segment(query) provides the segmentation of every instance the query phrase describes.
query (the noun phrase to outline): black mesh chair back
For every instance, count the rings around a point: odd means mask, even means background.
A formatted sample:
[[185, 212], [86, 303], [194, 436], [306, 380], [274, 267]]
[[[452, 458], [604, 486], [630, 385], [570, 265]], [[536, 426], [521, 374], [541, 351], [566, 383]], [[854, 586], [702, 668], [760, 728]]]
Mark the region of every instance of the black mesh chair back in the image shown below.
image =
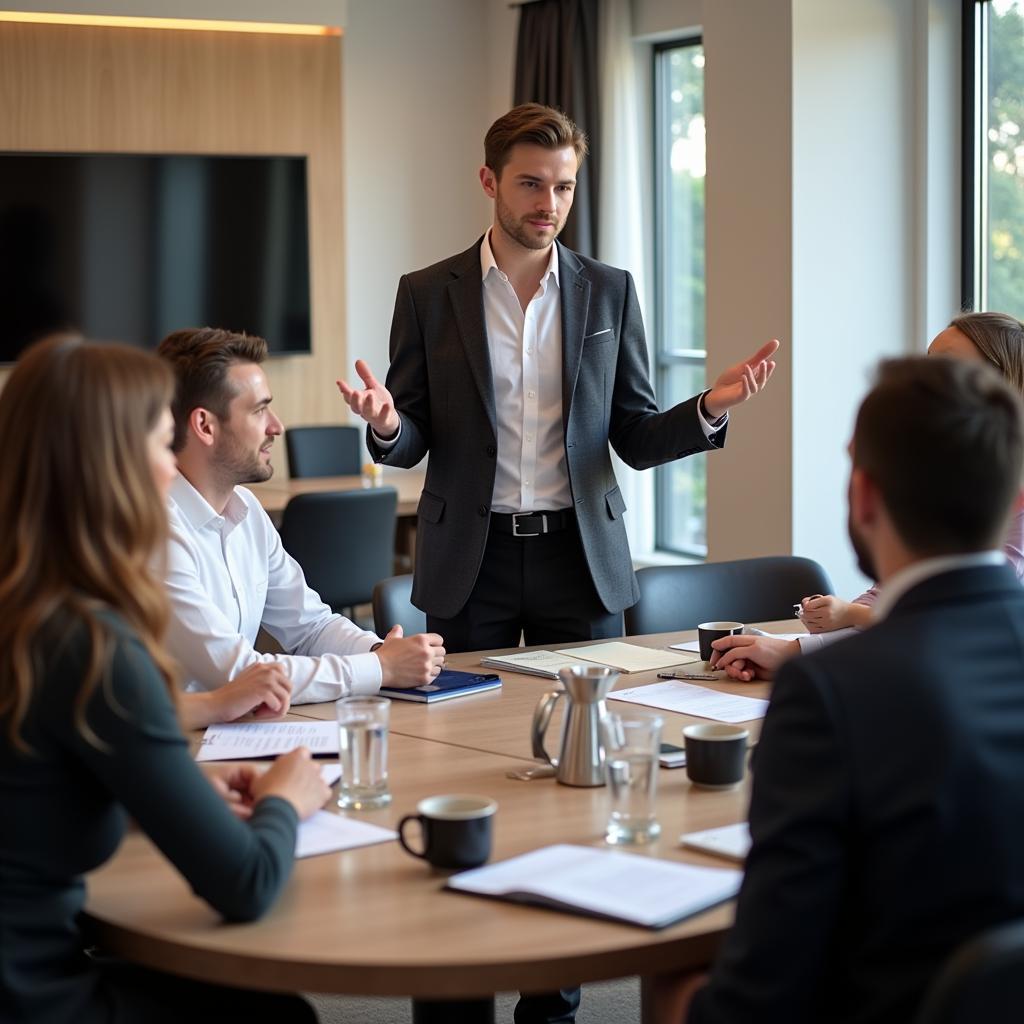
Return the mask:
[[397, 491], [392, 487], [304, 494], [293, 497], [284, 510], [280, 531], [283, 545], [302, 567], [308, 585], [318, 593], [324, 602], [337, 611], [370, 602], [376, 582], [393, 575], [397, 498]]
[[825, 570], [814, 560], [793, 556], [776, 556], [689, 565], [639, 568], [637, 574], [641, 595], [638, 603], [624, 612], [627, 636], [693, 629], [701, 622], [720, 620], [751, 622], [778, 620], [793, 617], [793, 605], [807, 595], [832, 593], [832, 584]]
[[290, 427], [284, 432], [290, 476], [295, 478], [354, 475], [360, 474], [363, 453], [362, 444], [362, 430], [353, 426], [331, 425], [325, 426]]
[[1018, 920], [989, 930], [970, 940], [958, 949], [947, 962], [927, 994], [914, 1024], [1007, 1024], [1021, 1020], [1024, 1015], [1024, 920]]
[[411, 595], [413, 578], [412, 574], [404, 574], [380, 581], [374, 588], [372, 600], [374, 627], [376, 633], [383, 638], [394, 625], [402, 625], [405, 636], [426, 632], [426, 614], [411, 603]]

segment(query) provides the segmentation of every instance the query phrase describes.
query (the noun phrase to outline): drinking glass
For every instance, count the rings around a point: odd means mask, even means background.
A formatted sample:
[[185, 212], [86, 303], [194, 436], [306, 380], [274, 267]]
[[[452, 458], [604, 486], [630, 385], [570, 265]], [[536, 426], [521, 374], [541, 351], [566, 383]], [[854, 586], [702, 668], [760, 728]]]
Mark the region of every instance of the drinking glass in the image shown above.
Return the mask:
[[640, 844], [653, 841], [661, 832], [655, 816], [655, 804], [660, 738], [663, 719], [659, 716], [646, 715], [642, 716], [610, 712], [601, 720], [608, 788], [611, 798], [611, 812], [606, 831], [606, 842], [613, 844]]
[[339, 763], [341, 771], [338, 802], [339, 808], [361, 810], [383, 807], [390, 803], [391, 797], [388, 788], [387, 761], [388, 729], [390, 702], [385, 698], [373, 696], [345, 696], [336, 701], [336, 713], [339, 731]]

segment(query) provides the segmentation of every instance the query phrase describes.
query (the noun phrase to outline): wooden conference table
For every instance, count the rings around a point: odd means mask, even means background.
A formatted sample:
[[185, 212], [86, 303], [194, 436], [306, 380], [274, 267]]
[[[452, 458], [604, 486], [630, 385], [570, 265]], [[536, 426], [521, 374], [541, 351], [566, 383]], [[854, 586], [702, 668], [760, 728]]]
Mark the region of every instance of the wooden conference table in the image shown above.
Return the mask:
[[[391, 843], [300, 860], [279, 902], [259, 923], [227, 925], [197, 897], [143, 835], [132, 834], [115, 857], [89, 879], [88, 912], [106, 949], [148, 966], [204, 980], [267, 989], [445, 999], [475, 999], [510, 990], [539, 991], [593, 981], [707, 966], [733, 917], [732, 904], [716, 908], [663, 930], [656, 931], [442, 891], [446, 873], [435, 871]], [[431, 706], [397, 702], [392, 705], [389, 769], [393, 804], [360, 816], [388, 828], [426, 796], [449, 792], [474, 792], [498, 801], [492, 861], [558, 842], [601, 847], [609, 809], [607, 790], [565, 787], [550, 779], [520, 781], [506, 778], [507, 771], [528, 766], [530, 721], [537, 699], [555, 681], [502, 671], [502, 689]], [[746, 816], [748, 785], [727, 793], [692, 788], [683, 769], [659, 771], [658, 814], [663, 833], [657, 842], [633, 851], [666, 859], [721, 866], [725, 863], [678, 847], [679, 833], [740, 821]], [[695, 718], [660, 711], [665, 720], [663, 739], [681, 743], [681, 727]], [[720, 682], [706, 685], [751, 696], [767, 696], [768, 685]], [[297, 717], [333, 719], [333, 703], [296, 707]], [[694, 634], [678, 633], [632, 639], [657, 648]], [[619, 688], [656, 681], [653, 671], [620, 677]], [[448, 659], [453, 668], [477, 666], [480, 655], [464, 654]], [[788, 621], [767, 625], [776, 632], [802, 628]], [[558, 736], [556, 721], [549, 732], [551, 746]]]
[[[364, 485], [363, 478], [359, 475], [348, 476], [299, 478], [295, 479], [273, 478], [263, 483], [247, 485], [273, 520], [278, 523], [286, 505], [291, 498], [301, 494], [362, 489]], [[398, 492], [397, 514], [399, 518], [415, 517], [426, 474], [420, 470], [385, 471], [381, 475], [381, 485], [395, 488]]]

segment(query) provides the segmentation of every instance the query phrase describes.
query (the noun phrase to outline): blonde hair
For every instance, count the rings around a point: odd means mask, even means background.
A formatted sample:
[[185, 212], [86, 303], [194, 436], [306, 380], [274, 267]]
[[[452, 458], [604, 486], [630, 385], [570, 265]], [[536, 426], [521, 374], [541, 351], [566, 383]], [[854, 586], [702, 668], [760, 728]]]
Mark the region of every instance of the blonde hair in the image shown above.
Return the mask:
[[951, 322], [950, 326], [959, 330], [970, 340], [984, 357], [997, 368], [1008, 382], [1019, 394], [1024, 395], [1024, 323], [1009, 314], [997, 312], [965, 312], [955, 317]]
[[0, 434], [5, 440], [4, 472], [0, 476], [0, 698], [0, 719], [12, 744], [25, 753], [30, 749], [20, 733], [35, 692], [40, 684], [47, 627], [67, 621], [84, 624], [90, 644], [89, 662], [79, 686], [74, 711], [77, 728], [93, 742], [98, 742], [86, 723], [85, 710], [93, 691], [109, 670], [114, 646], [113, 630], [101, 613], [114, 611], [133, 629], [172, 691], [172, 664], [160, 644], [170, 612], [164, 587], [151, 574], [151, 560], [166, 548], [167, 513], [149, 466], [148, 438], [173, 395], [172, 371], [153, 355], [123, 346], [91, 344], [65, 336], [46, 339], [27, 350], [15, 366], [0, 397]]

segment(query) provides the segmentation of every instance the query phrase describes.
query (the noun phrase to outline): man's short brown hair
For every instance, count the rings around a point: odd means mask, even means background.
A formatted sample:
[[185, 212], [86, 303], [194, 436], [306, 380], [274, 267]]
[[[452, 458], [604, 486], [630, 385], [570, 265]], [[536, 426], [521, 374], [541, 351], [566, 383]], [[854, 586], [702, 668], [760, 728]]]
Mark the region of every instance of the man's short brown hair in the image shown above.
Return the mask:
[[228, 419], [230, 404], [236, 394], [226, 376], [231, 366], [240, 363], [262, 363], [267, 356], [267, 342], [261, 337], [207, 327], [182, 329], [171, 333], [160, 342], [157, 352], [174, 370], [176, 385], [172, 408], [175, 424], [174, 450], [179, 453], [186, 444], [189, 415], [196, 408], [208, 409], [221, 419]]
[[579, 166], [588, 153], [587, 135], [564, 113], [554, 108], [537, 103], [526, 103], [513, 108], [493, 123], [485, 136], [485, 163], [499, 178], [514, 146], [521, 143], [535, 145], [548, 149], [574, 148]]
[[876, 483], [894, 526], [904, 544], [917, 555], [927, 557], [1001, 548], [1010, 512], [1020, 494], [1024, 464], [1024, 409], [1021, 399], [997, 372], [985, 364], [962, 360], [915, 357], [882, 362], [875, 386], [859, 408], [854, 434], [852, 462]]

